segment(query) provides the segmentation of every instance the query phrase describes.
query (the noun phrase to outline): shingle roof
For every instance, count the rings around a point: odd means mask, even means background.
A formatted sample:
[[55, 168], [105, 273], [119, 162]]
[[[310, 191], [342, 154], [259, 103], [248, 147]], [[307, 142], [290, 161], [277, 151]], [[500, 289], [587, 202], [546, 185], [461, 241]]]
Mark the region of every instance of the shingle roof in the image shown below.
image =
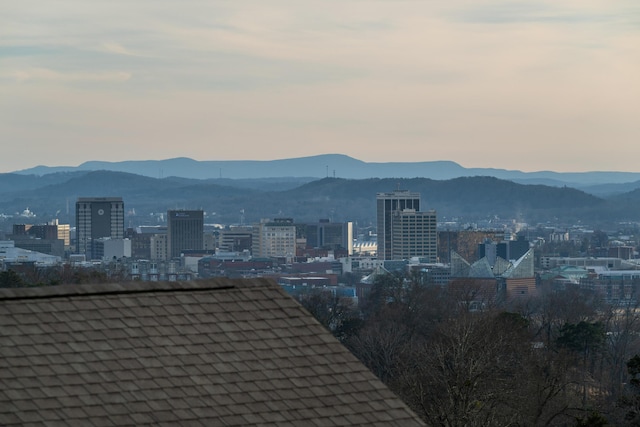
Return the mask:
[[202, 282], [114, 284], [0, 290], [0, 425], [143, 425], [306, 425], [423, 425], [416, 415], [275, 283], [266, 279], [246, 280], [215, 279]]

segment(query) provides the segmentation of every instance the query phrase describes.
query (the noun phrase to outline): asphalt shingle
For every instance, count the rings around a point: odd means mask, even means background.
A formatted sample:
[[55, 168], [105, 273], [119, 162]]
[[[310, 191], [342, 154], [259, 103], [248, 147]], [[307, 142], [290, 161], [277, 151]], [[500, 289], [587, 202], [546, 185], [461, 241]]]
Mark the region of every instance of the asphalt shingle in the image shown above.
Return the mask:
[[0, 424], [9, 426], [33, 423], [55, 424], [66, 420], [85, 425], [337, 425], [424, 425], [411, 411], [274, 282], [265, 279], [247, 280], [218, 279], [200, 282], [172, 283], [142, 283], [19, 289], [0, 289], [0, 356], [4, 365], [0, 371]]

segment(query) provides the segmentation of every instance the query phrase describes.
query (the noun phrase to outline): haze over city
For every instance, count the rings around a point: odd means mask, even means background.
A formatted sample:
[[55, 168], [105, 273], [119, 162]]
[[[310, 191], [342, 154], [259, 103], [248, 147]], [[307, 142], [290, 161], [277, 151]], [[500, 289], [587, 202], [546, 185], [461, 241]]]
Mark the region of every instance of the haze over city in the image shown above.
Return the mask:
[[640, 171], [637, 161], [640, 107], [640, 7], [636, 1], [463, 1], [445, 2], [393, 1], [344, 1], [126, 2], [89, 2], [66, 0], [54, 4], [28, 1], [4, 3], [0, 17], [0, 134], [2, 138], [1, 173], [40, 165], [76, 165], [89, 160], [111, 161], [189, 157], [200, 160], [277, 159], [340, 152], [369, 162], [451, 160], [467, 167], [568, 171], [607, 170]]
[[640, 420], [640, 3], [636, 0], [325, 0], [43, 1], [2, 2], [0, 18], [0, 426], [69, 425], [398, 426], [639, 426]]

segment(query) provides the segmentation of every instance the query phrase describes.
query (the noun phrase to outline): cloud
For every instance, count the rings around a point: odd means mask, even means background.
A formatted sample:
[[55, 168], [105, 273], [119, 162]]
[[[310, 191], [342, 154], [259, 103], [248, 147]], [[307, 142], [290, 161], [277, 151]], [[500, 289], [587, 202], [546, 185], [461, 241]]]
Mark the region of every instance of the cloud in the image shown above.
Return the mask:
[[130, 56], [141, 56], [141, 55], [133, 52], [126, 48], [120, 44], [111, 42], [106, 42], [102, 44], [102, 46], [107, 52], [121, 55]]
[[21, 83], [32, 81], [74, 82], [121, 82], [129, 80], [132, 74], [125, 72], [60, 72], [55, 70], [43, 68], [31, 68], [0, 73], [0, 78], [11, 79]]

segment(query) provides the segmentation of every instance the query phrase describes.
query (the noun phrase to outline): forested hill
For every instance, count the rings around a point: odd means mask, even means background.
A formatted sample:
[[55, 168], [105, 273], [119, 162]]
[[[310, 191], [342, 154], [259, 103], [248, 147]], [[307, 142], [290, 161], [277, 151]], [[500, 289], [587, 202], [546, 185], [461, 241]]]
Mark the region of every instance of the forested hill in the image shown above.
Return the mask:
[[436, 209], [440, 218], [464, 217], [477, 219], [498, 216], [502, 218], [518, 218], [524, 220], [541, 220], [550, 219], [562, 215], [568, 218], [581, 214], [592, 216], [608, 204], [605, 200], [571, 188], [562, 188], [539, 185], [523, 185], [490, 177], [470, 177], [441, 181], [422, 178], [406, 179], [388, 179], [346, 180], [329, 178], [311, 182], [286, 193], [294, 199], [306, 197], [315, 202], [331, 205], [337, 210], [346, 210], [354, 213], [358, 208], [349, 205], [355, 205], [370, 212], [375, 216], [375, 193], [380, 192], [388, 192], [401, 189], [420, 193], [422, 199], [421, 210]]
[[317, 197], [329, 197], [351, 199], [358, 199], [363, 194], [375, 194], [379, 192], [389, 192], [399, 189], [422, 193], [423, 207], [439, 210], [441, 205], [475, 205], [482, 209], [497, 208], [502, 210], [504, 207], [515, 204], [527, 209], [552, 208], [574, 208], [602, 204], [604, 200], [572, 188], [562, 188], [539, 185], [524, 185], [491, 177], [481, 177], [465, 177], [442, 181], [423, 178], [403, 179], [383, 179], [351, 180], [328, 178], [308, 183], [290, 191], [289, 194], [297, 195], [301, 197], [307, 194], [313, 194]]
[[238, 223], [241, 210], [247, 223], [258, 221], [262, 218], [291, 217], [298, 221], [316, 221], [321, 218], [329, 218], [335, 221], [357, 221], [360, 225], [374, 224], [376, 193], [393, 191], [398, 188], [421, 193], [423, 210], [436, 209], [439, 220], [456, 219], [467, 222], [496, 217], [534, 223], [551, 221], [555, 223], [640, 221], [640, 199], [637, 192], [626, 193], [615, 198], [605, 200], [572, 188], [537, 185], [525, 185], [490, 177], [470, 177], [440, 180], [422, 178], [404, 179], [375, 179], [355, 180], [327, 178], [305, 183], [282, 180], [200, 180], [170, 177], [161, 179], [120, 172], [98, 171], [81, 173], [57, 174], [49, 181], [49, 175], [37, 179], [27, 176], [17, 177], [11, 174], [0, 175], [0, 213], [10, 215], [28, 208], [37, 215], [38, 221], [46, 221], [56, 216], [63, 221], [73, 222], [74, 204], [78, 197], [123, 196], [127, 210], [135, 210], [138, 219], [131, 218], [128, 223], [142, 221], [141, 217], [152, 212], [166, 212], [169, 208], [202, 209], [215, 216], [212, 221], [225, 224]]

